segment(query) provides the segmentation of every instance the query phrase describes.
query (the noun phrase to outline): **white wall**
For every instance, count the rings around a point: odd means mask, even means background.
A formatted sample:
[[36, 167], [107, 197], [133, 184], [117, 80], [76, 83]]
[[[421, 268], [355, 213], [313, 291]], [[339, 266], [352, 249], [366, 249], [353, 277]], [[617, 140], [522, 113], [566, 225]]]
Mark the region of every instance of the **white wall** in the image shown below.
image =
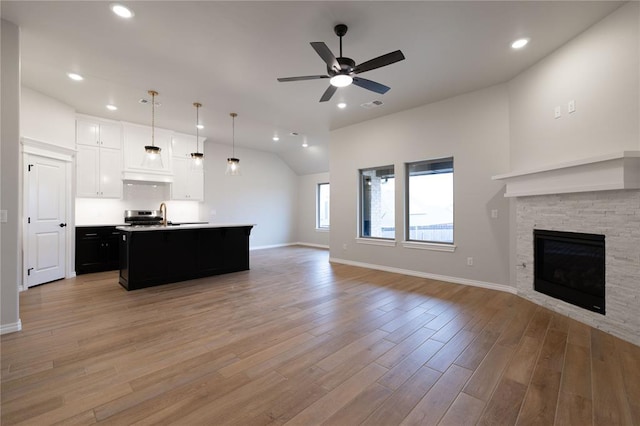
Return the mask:
[[0, 333], [17, 331], [21, 328], [19, 316], [18, 297], [18, 287], [21, 283], [20, 265], [19, 256], [21, 252], [19, 240], [19, 229], [21, 225], [20, 208], [20, 196], [21, 180], [19, 149], [20, 127], [20, 70], [19, 65], [20, 37], [19, 28], [14, 24], [0, 19], [1, 33], [1, 68], [0, 73], [1, 109], [0, 178], [0, 209], [7, 211], [7, 221], [0, 224], [0, 245], [1, 249], [0, 264]]
[[297, 176], [276, 154], [236, 147], [235, 154], [240, 160], [242, 176], [225, 176], [226, 159], [231, 156], [231, 146], [206, 142], [204, 146], [205, 160], [205, 199], [201, 215], [206, 221], [221, 223], [251, 223], [256, 224], [251, 233], [250, 242], [252, 248], [292, 243], [296, 241], [297, 189]]
[[[515, 171], [587, 157], [627, 150], [640, 150], [640, 131], [638, 118], [640, 114], [640, 56], [639, 39], [640, 3], [631, 1], [553, 53], [509, 82], [511, 143], [511, 170]], [[571, 114], [566, 113], [568, 100], [575, 100], [576, 112]], [[561, 106], [562, 118], [554, 119], [554, 106]]]
[[298, 212], [297, 235], [297, 241], [301, 243], [329, 247], [329, 230], [318, 230], [316, 226], [317, 202], [317, 185], [321, 183], [329, 183], [329, 173], [312, 174], [299, 176], [298, 181]]
[[[509, 230], [510, 204], [503, 196], [503, 184], [491, 180], [491, 176], [508, 169], [509, 150], [508, 97], [506, 85], [499, 85], [432, 104], [333, 131], [330, 143], [331, 217], [330, 252], [331, 258], [444, 276], [490, 284], [509, 285]], [[396, 240], [403, 241], [404, 194], [404, 162], [454, 156], [455, 243], [458, 249], [453, 253], [403, 248], [400, 243], [395, 247], [382, 247], [356, 243], [358, 216], [358, 169], [395, 164], [396, 174]], [[490, 219], [491, 209], [498, 209], [499, 219]], [[474, 257], [474, 267], [465, 266], [467, 257]]]
[[68, 148], [75, 149], [75, 109], [55, 99], [42, 94], [27, 87], [23, 87], [21, 95], [21, 117], [20, 115], [21, 136], [43, 142]]

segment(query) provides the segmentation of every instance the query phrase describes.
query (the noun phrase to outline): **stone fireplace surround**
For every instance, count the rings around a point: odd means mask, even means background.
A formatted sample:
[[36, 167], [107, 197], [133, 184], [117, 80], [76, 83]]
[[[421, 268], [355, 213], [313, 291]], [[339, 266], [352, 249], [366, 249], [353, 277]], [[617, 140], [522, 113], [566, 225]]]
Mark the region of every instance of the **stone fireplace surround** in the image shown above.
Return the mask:
[[[588, 160], [542, 169], [531, 172], [515, 173], [493, 177], [507, 182], [506, 196], [516, 196], [516, 290], [518, 295], [535, 303], [612, 334], [640, 346], [640, 153], [634, 151]], [[605, 273], [606, 315], [601, 315], [534, 291], [533, 229], [590, 233], [605, 235]], [[614, 174], [622, 176], [618, 183], [602, 188], [602, 173], [589, 174], [588, 169], [601, 169], [605, 168], [618, 169]], [[573, 180], [581, 187], [573, 189], [565, 184]], [[556, 188], [563, 187], [558, 192], [550, 182], [561, 182]], [[517, 192], [526, 186], [526, 194]], [[593, 175], [593, 182], [589, 181], [588, 175]]]

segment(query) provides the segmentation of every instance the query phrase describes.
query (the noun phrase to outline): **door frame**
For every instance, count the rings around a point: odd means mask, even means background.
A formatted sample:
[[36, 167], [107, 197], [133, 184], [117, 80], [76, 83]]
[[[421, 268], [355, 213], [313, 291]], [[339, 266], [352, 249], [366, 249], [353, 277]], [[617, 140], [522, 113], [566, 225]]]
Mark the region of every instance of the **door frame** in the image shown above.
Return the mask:
[[75, 247], [73, 243], [75, 239], [75, 222], [73, 173], [76, 153], [75, 149], [60, 146], [22, 136], [21, 141], [22, 171], [21, 213], [21, 226], [19, 230], [19, 238], [22, 242], [21, 252], [22, 260], [22, 281], [20, 291], [27, 290], [27, 262], [28, 236], [26, 231], [25, 233], [29, 200], [28, 193], [28, 155], [34, 155], [65, 162], [65, 177], [66, 183], [65, 187], [66, 197], [65, 205], [66, 213], [66, 222], [68, 226], [66, 234], [65, 249], [66, 262], [65, 267], [65, 278], [75, 278]]

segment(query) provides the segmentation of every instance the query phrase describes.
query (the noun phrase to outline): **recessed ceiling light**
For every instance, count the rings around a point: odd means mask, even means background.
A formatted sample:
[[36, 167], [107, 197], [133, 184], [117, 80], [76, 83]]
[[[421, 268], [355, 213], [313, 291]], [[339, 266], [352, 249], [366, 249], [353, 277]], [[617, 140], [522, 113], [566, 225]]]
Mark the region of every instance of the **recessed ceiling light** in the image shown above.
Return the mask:
[[279, 141], [279, 137], [277, 136], [275, 136], [271, 139], [273, 139], [273, 141]]
[[308, 147], [308, 144], [305, 140], [302, 145], [302, 147], [306, 147], [304, 148]]
[[201, 124], [197, 124], [196, 127], [199, 129], [203, 129], [204, 127], [205, 126]]
[[84, 78], [80, 75], [76, 73], [68, 73], [67, 76], [71, 79], [75, 81], [82, 81]]
[[106, 108], [111, 111], [116, 111], [118, 109], [115, 105], [109, 104], [105, 106], [107, 107]]
[[291, 131], [290, 136], [297, 136], [300, 134], [297, 132], [292, 132]]
[[130, 18], [134, 16], [134, 14], [131, 10], [124, 6], [120, 4], [115, 3], [110, 5], [111, 10], [117, 15], [123, 18]]
[[514, 41], [511, 45], [512, 48], [515, 49], [520, 49], [526, 46], [530, 40], [527, 38], [522, 38]]
[[342, 109], [346, 108], [347, 104], [343, 102], [339, 103], [337, 105], [338, 108]]

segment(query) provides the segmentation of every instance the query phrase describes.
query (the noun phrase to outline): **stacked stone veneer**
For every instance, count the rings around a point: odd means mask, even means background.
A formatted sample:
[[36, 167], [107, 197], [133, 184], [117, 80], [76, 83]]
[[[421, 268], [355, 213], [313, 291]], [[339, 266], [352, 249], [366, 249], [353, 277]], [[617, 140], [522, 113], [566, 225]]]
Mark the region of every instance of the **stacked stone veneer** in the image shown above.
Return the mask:
[[[580, 321], [613, 334], [640, 346], [640, 190], [617, 190], [582, 193], [519, 197], [516, 202], [517, 216], [517, 261], [518, 265], [517, 280], [517, 290], [519, 295], [536, 303]], [[606, 315], [591, 312], [533, 290], [534, 271], [533, 266], [533, 229], [591, 233], [605, 235], [605, 273]]]

